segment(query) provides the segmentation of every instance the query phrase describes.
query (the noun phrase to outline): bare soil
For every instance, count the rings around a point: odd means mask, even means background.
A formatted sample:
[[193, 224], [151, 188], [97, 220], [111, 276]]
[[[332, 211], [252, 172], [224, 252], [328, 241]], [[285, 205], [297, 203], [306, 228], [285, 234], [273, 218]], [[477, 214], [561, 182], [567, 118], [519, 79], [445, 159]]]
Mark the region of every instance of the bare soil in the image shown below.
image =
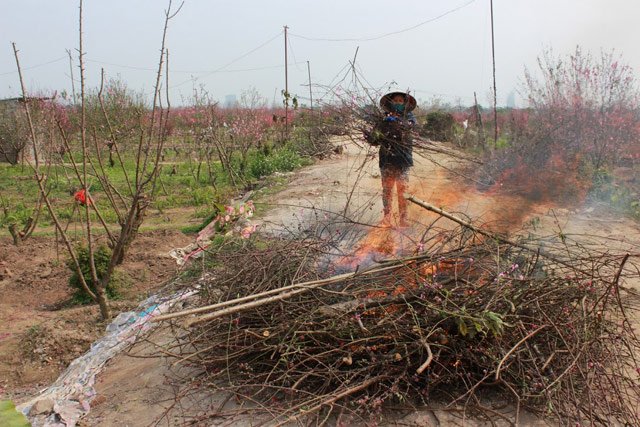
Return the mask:
[[[172, 417], [162, 418], [164, 411], [175, 404], [177, 409], [170, 414], [196, 416], [200, 409], [216, 408], [231, 415], [217, 418], [216, 425], [234, 426], [259, 424], [268, 420], [257, 418], [250, 402], [239, 401], [219, 393], [209, 394], [203, 389], [196, 402], [187, 402], [176, 397], [179, 392], [179, 376], [186, 374], [171, 367], [173, 360], [164, 358], [146, 358], [156, 352], [150, 346], [143, 344], [133, 350], [133, 354], [121, 354], [110, 361], [96, 380], [97, 397], [83, 425], [117, 426], [122, 425], [135, 426], [160, 425], [178, 425], [186, 420]], [[286, 188], [269, 198], [270, 210], [260, 218], [265, 232], [299, 232], [309, 226], [318, 215], [342, 213], [363, 223], [376, 224], [381, 220], [380, 177], [376, 159], [357, 145], [344, 141], [345, 148], [342, 155], [321, 161], [294, 174]], [[462, 177], [457, 177], [427, 159], [418, 156], [410, 177], [410, 193], [450, 211], [468, 216], [495, 229], [516, 230], [532, 216], [545, 216], [551, 206], [533, 203], [515, 196], [480, 193]], [[393, 425], [418, 426], [427, 425], [481, 425], [451, 411], [420, 411], [398, 415], [386, 423]], [[426, 223], [438, 217], [413, 205], [410, 209], [410, 221]], [[528, 425], [547, 425], [529, 415], [521, 415]], [[393, 234], [400, 244], [410, 242], [405, 231]], [[456, 169], [455, 164], [443, 156], [436, 156], [437, 162]], [[210, 421], [199, 423], [195, 420], [193, 425], [210, 425]], [[512, 408], [502, 408], [508, 417]], [[351, 425], [347, 420], [341, 425]], [[159, 332], [160, 337], [167, 336]]]
[[[105, 329], [94, 307], [57, 309], [71, 294], [66, 282], [69, 274], [63, 261], [57, 261], [55, 246], [50, 238], [36, 238], [19, 248], [13, 247], [8, 239], [0, 241], [0, 336], [0, 393], [19, 399], [50, 383], [70, 360], [83, 352]], [[469, 180], [455, 175], [426, 159], [416, 156], [416, 164], [411, 173], [409, 192], [433, 204], [468, 217], [502, 232], [515, 232], [526, 224], [536, 224], [535, 232], [542, 235], [556, 233], [560, 228], [569, 233], [588, 235], [601, 244], [635, 252], [640, 246], [640, 228], [634, 221], [611, 215], [606, 206], [556, 206], [548, 203], [532, 202], [517, 196], [482, 193]], [[303, 230], [315, 216], [325, 213], [343, 213], [362, 222], [376, 224], [381, 217], [380, 180], [376, 159], [356, 145], [344, 141], [345, 150], [341, 156], [326, 159], [293, 174], [286, 189], [269, 197], [269, 210], [261, 219], [264, 231]], [[123, 353], [110, 361], [96, 380], [96, 396], [82, 425], [119, 426], [146, 426], [154, 422], [174, 401], [179, 388], [172, 379], [177, 373], [170, 369], [170, 360], [139, 357], [153, 353], [150, 347], [143, 347], [134, 355]], [[176, 271], [176, 264], [165, 255], [171, 248], [185, 246], [193, 239], [174, 230], [144, 233], [135, 243], [124, 267], [135, 279], [122, 306], [132, 305], [143, 296], [160, 287]], [[396, 422], [402, 425], [478, 425], [444, 412], [425, 411], [408, 415]], [[217, 395], [203, 395], [203, 401], [215, 407], [242, 409], [243, 403]], [[219, 418], [219, 425], [254, 425], [257, 421], [248, 409], [245, 417]], [[426, 223], [437, 216], [412, 205], [409, 220]], [[434, 160], [454, 171], [458, 166], [440, 154]], [[162, 419], [161, 425], [177, 425], [179, 419]], [[170, 226], [172, 217], [157, 220]]]
[[[2, 237], [0, 242], [0, 399], [9, 398], [19, 401], [51, 383], [68, 365], [72, 360], [85, 352], [96, 339], [104, 333], [106, 324], [101, 320], [96, 306], [74, 306], [70, 302], [73, 291], [68, 284], [71, 271], [64, 265], [67, 257], [64, 248], [56, 245], [54, 237], [34, 237], [27, 240], [20, 246], [14, 246], [9, 237]], [[167, 254], [174, 247], [183, 246], [192, 239], [179, 231], [165, 230], [142, 232], [133, 244], [123, 264], [119, 269], [129, 284], [122, 289], [122, 298], [112, 304], [115, 314], [133, 307], [143, 298], [175, 275], [177, 265]]]

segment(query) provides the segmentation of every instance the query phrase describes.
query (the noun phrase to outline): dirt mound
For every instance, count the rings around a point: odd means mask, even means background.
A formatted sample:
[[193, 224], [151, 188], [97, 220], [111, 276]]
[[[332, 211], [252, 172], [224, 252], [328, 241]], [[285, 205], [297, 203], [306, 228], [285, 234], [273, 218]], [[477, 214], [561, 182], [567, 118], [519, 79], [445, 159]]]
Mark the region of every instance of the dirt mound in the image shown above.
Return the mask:
[[72, 320], [66, 319], [57, 319], [30, 327], [21, 339], [21, 345], [22, 355], [27, 361], [44, 365], [59, 365], [63, 367], [89, 348], [91, 343], [100, 335], [100, 328], [84, 322], [80, 324]]
[[[61, 371], [72, 361], [87, 351], [93, 342], [97, 340], [104, 332], [106, 324], [100, 317], [97, 308], [92, 306], [61, 310], [59, 316], [29, 327], [20, 337], [20, 346], [23, 363], [31, 368], [44, 369], [51, 367]], [[112, 302], [113, 310], [119, 312], [135, 308], [134, 302], [121, 301], [123, 302]]]
[[93, 342], [104, 332], [104, 324], [100, 320], [98, 310], [94, 307], [84, 307], [60, 311], [59, 316], [48, 319], [41, 323], [32, 325], [23, 333], [18, 336], [18, 345], [15, 353], [9, 356], [8, 361], [12, 361], [17, 385], [21, 382], [26, 385], [33, 383], [47, 383], [52, 381], [76, 358], [88, 350]]

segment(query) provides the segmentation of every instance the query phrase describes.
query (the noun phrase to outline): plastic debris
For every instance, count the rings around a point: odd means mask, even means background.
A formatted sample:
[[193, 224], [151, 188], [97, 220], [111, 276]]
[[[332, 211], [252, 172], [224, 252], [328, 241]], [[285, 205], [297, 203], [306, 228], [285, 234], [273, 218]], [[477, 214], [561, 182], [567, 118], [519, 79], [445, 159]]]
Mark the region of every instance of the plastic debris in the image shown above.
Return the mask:
[[[101, 371], [106, 362], [115, 356], [128, 345], [134, 342], [139, 335], [157, 326], [158, 323], [148, 321], [153, 317], [168, 312], [171, 307], [195, 294], [196, 289], [167, 296], [155, 295], [142, 302], [135, 311], [120, 313], [106, 328], [107, 334], [92, 344], [91, 348], [85, 354], [74, 360], [52, 385], [30, 400], [17, 408], [28, 417], [33, 427], [70, 427], [75, 426], [80, 418], [89, 412], [91, 400], [95, 397], [96, 392], [94, 388], [95, 378]], [[30, 410], [35, 403], [44, 399], [51, 399], [54, 403], [52, 414], [39, 414], [29, 415]]]

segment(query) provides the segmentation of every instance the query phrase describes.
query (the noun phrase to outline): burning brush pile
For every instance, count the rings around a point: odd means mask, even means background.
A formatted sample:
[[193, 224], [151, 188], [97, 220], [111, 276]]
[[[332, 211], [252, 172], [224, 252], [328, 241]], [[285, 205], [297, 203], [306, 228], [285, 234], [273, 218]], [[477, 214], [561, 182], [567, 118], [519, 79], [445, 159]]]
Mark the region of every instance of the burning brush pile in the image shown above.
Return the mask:
[[[633, 298], [621, 295], [624, 266], [631, 264], [630, 258], [569, 249], [566, 239], [563, 252], [533, 249], [533, 242], [512, 242], [498, 237], [490, 238], [468, 227], [437, 229], [433, 225], [420, 232], [423, 238], [404, 258], [382, 260], [336, 276], [319, 266], [327, 261], [330, 244], [322, 239], [273, 240], [261, 245], [246, 245], [243, 250], [218, 254], [214, 278], [200, 290], [202, 307], [162, 316], [175, 324], [178, 343], [171, 344], [162, 354], [174, 354], [180, 362], [197, 368], [201, 374], [191, 378], [193, 389], [205, 386], [229, 392], [257, 404], [256, 411], [266, 411], [276, 424], [290, 422], [321, 423], [343, 417], [360, 422], [378, 419], [385, 407], [434, 405], [458, 409], [488, 419], [500, 417], [517, 424], [521, 410], [567, 422], [631, 425], [640, 425], [639, 400], [638, 341], [627, 312]], [[198, 419], [202, 421], [224, 415], [215, 408]], [[508, 416], [495, 407], [509, 402], [514, 409]]]

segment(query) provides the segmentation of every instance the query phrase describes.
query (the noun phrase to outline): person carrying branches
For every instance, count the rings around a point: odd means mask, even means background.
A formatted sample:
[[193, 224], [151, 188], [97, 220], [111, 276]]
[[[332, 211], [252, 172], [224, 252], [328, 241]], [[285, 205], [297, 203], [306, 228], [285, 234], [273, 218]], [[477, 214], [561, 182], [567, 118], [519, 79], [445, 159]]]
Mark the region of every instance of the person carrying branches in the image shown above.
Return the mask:
[[407, 202], [403, 196], [407, 188], [409, 170], [413, 165], [413, 142], [411, 136], [411, 132], [417, 121], [412, 113], [417, 105], [415, 98], [407, 93], [401, 92], [392, 92], [383, 96], [380, 100], [380, 107], [384, 110], [384, 115], [376, 120], [371, 130], [364, 132], [365, 141], [374, 146], [379, 146], [379, 165], [382, 181], [383, 218], [382, 224], [387, 227], [391, 226], [391, 219], [393, 188], [396, 187], [399, 215], [399, 226], [404, 227], [408, 226]]

